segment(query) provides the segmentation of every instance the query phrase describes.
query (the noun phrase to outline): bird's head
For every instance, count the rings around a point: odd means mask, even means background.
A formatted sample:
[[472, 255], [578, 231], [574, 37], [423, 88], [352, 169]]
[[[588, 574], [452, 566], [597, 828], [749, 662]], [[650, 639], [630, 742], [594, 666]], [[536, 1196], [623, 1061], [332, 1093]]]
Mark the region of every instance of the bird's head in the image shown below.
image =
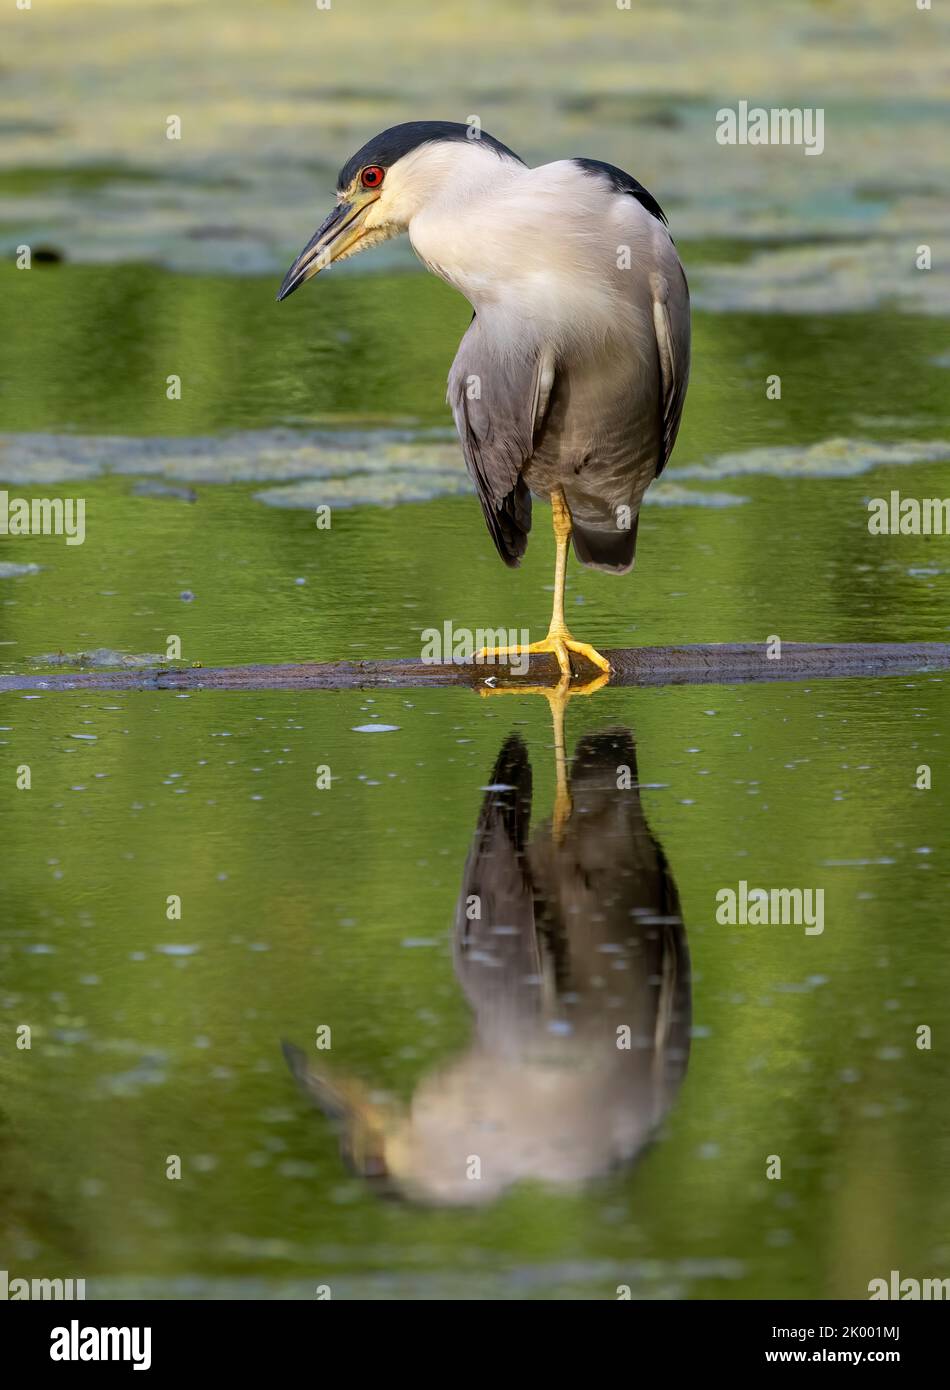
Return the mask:
[[523, 168], [520, 157], [485, 132], [453, 122], [425, 121], [397, 125], [372, 138], [344, 164], [337, 181], [337, 204], [288, 270], [277, 297], [279, 302], [325, 267], [407, 230], [413, 216], [448, 189], [456, 188], [461, 195], [497, 176], [500, 160]]

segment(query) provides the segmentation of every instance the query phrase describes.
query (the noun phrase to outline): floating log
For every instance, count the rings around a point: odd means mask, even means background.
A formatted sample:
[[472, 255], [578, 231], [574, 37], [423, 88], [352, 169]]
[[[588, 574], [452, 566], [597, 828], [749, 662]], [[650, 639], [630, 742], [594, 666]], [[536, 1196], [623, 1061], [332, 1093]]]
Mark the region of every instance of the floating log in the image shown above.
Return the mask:
[[[481, 663], [432, 664], [416, 659], [318, 663], [258, 664], [224, 668], [162, 667], [15, 674], [0, 677], [0, 693], [17, 691], [252, 690], [308, 689], [326, 690], [460, 686], [476, 689], [492, 684], [509, 686], [552, 685], [558, 681], [558, 666], [552, 654], [532, 654], [528, 674], [515, 674], [506, 665]], [[950, 670], [950, 643], [909, 643], [816, 644], [783, 642], [779, 659], [769, 659], [765, 643], [692, 645], [618, 649], [605, 652], [613, 668], [611, 687], [811, 680], [831, 677], [912, 674]], [[599, 674], [584, 662], [576, 680], [580, 684]]]

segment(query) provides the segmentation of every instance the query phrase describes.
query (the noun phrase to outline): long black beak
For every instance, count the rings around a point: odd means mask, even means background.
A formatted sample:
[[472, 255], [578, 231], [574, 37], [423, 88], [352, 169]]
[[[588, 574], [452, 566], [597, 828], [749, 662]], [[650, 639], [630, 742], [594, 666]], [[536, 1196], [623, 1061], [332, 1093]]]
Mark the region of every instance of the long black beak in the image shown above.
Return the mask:
[[277, 302], [281, 302], [307, 280], [329, 265], [338, 253], [351, 243], [352, 238], [345, 235], [345, 231], [360, 215], [365, 209], [348, 202], [341, 202], [334, 208], [288, 270], [277, 296]]

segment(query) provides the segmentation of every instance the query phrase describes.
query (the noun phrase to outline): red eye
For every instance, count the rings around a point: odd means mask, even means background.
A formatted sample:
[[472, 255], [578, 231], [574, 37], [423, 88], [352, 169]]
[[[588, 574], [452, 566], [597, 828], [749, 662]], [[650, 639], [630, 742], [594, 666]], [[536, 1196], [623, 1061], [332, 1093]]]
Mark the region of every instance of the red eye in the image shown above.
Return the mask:
[[385, 176], [385, 172], [383, 168], [379, 166], [369, 166], [363, 169], [361, 176], [361, 182], [364, 187], [369, 188], [378, 188], [382, 183]]

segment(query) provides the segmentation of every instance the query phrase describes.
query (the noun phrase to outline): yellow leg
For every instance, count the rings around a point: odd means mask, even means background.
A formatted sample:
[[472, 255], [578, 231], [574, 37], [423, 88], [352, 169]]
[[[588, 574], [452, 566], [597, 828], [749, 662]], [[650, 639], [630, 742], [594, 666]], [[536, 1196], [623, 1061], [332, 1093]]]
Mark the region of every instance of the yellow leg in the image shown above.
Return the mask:
[[556, 791], [553, 818], [554, 837], [557, 843], [561, 842], [572, 811], [572, 801], [566, 760], [564, 727], [567, 702], [573, 695], [587, 696], [602, 688], [610, 681], [606, 672], [579, 686], [572, 686], [570, 674], [563, 674], [555, 687], [536, 686], [479, 687], [479, 694], [483, 696], [539, 694], [547, 699], [552, 717], [556, 771]]
[[556, 542], [556, 561], [553, 610], [548, 633], [545, 639], [525, 647], [517, 646], [480, 650], [475, 660], [533, 653], [554, 653], [562, 676], [570, 678], [572, 672], [570, 653], [575, 652], [609, 677], [611, 668], [607, 659], [589, 644], [576, 641], [569, 632], [564, 618], [564, 593], [568, 550], [572, 527], [570, 515], [562, 489], [558, 488], [552, 495], [553, 524]]

